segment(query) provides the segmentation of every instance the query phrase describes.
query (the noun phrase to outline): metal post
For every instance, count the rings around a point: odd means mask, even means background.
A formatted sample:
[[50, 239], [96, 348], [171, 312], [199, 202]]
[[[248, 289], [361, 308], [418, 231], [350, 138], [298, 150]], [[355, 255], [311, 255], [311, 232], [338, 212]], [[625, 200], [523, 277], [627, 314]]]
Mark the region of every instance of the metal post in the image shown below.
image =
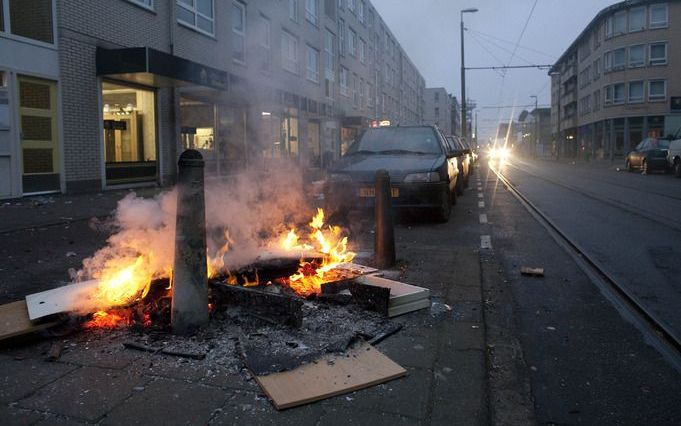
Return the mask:
[[462, 118], [461, 125], [461, 137], [466, 139], [467, 135], [467, 131], [466, 127], [467, 123], [466, 111], [467, 107], [465, 88], [465, 66], [464, 43], [464, 33], [463, 12], [461, 12], [460, 32], [461, 42], [461, 114]]
[[395, 262], [396, 257], [395, 250], [395, 244], [392, 214], [390, 176], [386, 170], [380, 170], [376, 172], [375, 181], [375, 236], [374, 243], [375, 263], [377, 268], [381, 269], [391, 267]]
[[178, 162], [177, 206], [176, 221], [175, 256], [173, 272], [171, 322], [173, 332], [179, 334], [188, 334], [207, 324], [209, 319], [208, 308], [206, 237], [204, 188], [204, 161], [199, 151], [186, 149], [181, 155]]

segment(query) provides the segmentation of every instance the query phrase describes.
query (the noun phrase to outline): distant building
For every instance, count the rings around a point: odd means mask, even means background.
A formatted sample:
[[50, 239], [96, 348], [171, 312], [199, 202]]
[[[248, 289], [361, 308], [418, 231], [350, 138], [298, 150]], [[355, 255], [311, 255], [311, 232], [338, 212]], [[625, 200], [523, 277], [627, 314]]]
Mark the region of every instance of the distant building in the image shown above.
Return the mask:
[[424, 94], [424, 109], [423, 120], [424, 124], [436, 125], [447, 135], [453, 134], [451, 125], [452, 117], [450, 95], [447, 93], [445, 88], [439, 87], [441, 88], [426, 88]]
[[629, 0], [612, 5], [598, 13], [550, 70], [552, 89], [552, 107], [551, 116], [553, 139], [563, 155], [572, 156], [595, 156], [609, 158], [622, 157], [646, 136], [663, 136], [675, 133], [681, 126], [681, 79], [677, 78], [681, 70], [681, 0]]
[[369, 0], [112, 0], [90, 1], [54, 0], [0, 0], [0, 198], [51, 192], [84, 192], [112, 188], [172, 184], [176, 177], [178, 156], [187, 147], [200, 150], [206, 161], [206, 176], [219, 177], [235, 173], [242, 165], [274, 163], [287, 156], [311, 172], [318, 171], [341, 154], [371, 119], [386, 119], [406, 124], [422, 123], [425, 80]]
[[461, 112], [460, 105], [458, 100], [455, 95], [450, 95], [451, 111], [451, 127], [453, 135], [461, 135]]
[[520, 128], [522, 144], [529, 155], [538, 156], [550, 156], [553, 152], [553, 144], [551, 122], [551, 108], [538, 108], [529, 112], [523, 110], [518, 119], [518, 125]]

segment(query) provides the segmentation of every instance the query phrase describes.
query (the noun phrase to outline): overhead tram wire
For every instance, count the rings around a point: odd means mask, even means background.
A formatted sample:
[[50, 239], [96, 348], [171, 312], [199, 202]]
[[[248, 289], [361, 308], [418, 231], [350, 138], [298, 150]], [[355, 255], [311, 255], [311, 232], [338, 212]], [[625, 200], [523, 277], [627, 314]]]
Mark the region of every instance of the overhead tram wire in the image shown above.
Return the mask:
[[[482, 42], [488, 43], [493, 46], [505, 52], [513, 54], [512, 53], [512, 51], [502, 46], [497, 43], [487, 40], [482, 39], [473, 33], [471, 33], [472, 38], [477, 41], [482, 45], [481, 41]], [[516, 57], [522, 61], [528, 64], [532, 64], [532, 62], [516, 54]], [[504, 62], [503, 61], [499, 60], [499, 61], [503, 66]]]
[[[480, 45], [480, 47], [488, 53], [492, 58], [498, 62], [498, 63], [503, 64], [503, 61], [497, 57], [494, 53], [485, 46], [478, 37], [471, 33], [473, 40]], [[502, 78], [505, 73], [504, 71], [499, 70], [495, 70]]]
[[[482, 37], [485, 38], [493, 39], [500, 42], [512, 45], [516, 44], [511, 41], [502, 38], [486, 33], [476, 30], [470, 29], [470, 32]], [[542, 55], [555, 61], [558, 58], [554, 55], [540, 50], [521, 45], [517, 45], [520, 49]]]

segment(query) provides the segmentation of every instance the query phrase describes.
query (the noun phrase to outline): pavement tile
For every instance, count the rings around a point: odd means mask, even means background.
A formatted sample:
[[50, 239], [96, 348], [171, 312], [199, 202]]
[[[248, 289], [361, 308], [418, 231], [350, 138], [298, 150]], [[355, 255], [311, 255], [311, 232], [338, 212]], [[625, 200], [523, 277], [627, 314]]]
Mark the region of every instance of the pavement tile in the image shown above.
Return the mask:
[[143, 390], [135, 393], [128, 399], [108, 413], [101, 423], [107, 425], [188, 425], [207, 424], [214, 412], [223, 406], [226, 398], [225, 393], [210, 387], [167, 379], [158, 379], [145, 386]]
[[133, 387], [143, 385], [147, 379], [127, 372], [91, 367], [82, 367], [76, 371], [72, 372], [38, 391], [33, 395], [18, 402], [20, 406], [91, 421], [97, 420], [131, 394]]
[[437, 365], [434, 370], [433, 397], [431, 418], [434, 424], [462, 424], [471, 425], [484, 424], [486, 417], [485, 407], [486, 389], [485, 351], [454, 351], [441, 345]]
[[432, 374], [429, 370], [409, 368], [407, 376], [389, 382], [365, 389], [342, 395], [323, 401], [322, 405], [326, 407], [331, 406], [344, 408], [350, 411], [357, 409], [372, 410], [402, 415], [416, 419], [424, 419], [427, 415], [430, 398], [430, 393], [432, 378]]
[[482, 304], [478, 302], [459, 302], [451, 304], [452, 310], [452, 314], [454, 321], [465, 322], [481, 323], [483, 319], [482, 316]]
[[0, 402], [7, 402], [16, 401], [29, 395], [45, 385], [78, 368], [74, 366], [46, 362], [42, 360], [34, 359], [16, 360], [7, 356], [0, 356]]
[[451, 340], [446, 340], [442, 343], [450, 345], [453, 350], [485, 350], [485, 326], [481, 323], [475, 323], [457, 322], [450, 325], [451, 333], [446, 333], [446, 337], [451, 336]]
[[132, 353], [121, 348], [75, 348], [67, 347], [59, 358], [59, 362], [70, 363], [85, 366], [113, 369], [124, 369], [140, 356]]
[[39, 413], [32, 410], [26, 410], [8, 406], [3, 403], [0, 407], [0, 421], [3, 426], [22, 426], [33, 425], [44, 417], [44, 414]]
[[333, 407], [328, 409], [325, 415], [322, 416], [318, 424], [326, 426], [366, 425], [377, 426], [410, 425], [416, 425], [425, 424], [424, 422], [410, 417], [404, 416], [398, 414], [388, 413], [376, 410], [358, 410], [348, 406], [346, 407]]
[[391, 337], [380, 344], [379, 350], [384, 354], [397, 363], [405, 367], [431, 368], [436, 355], [436, 349], [437, 340], [422, 336], [397, 335]]
[[326, 412], [319, 403], [309, 404], [280, 411], [277, 411], [267, 398], [256, 392], [235, 390], [224, 392], [228, 399], [223, 407], [217, 411], [210, 423], [212, 425], [260, 425], [295, 426], [319, 424], [318, 419]]
[[481, 289], [479, 285], [474, 286], [468, 285], [453, 284], [449, 287], [447, 295], [447, 299], [450, 303], [465, 302], [475, 302], [480, 303], [482, 299]]
[[224, 369], [218, 368], [212, 368], [207, 370], [205, 376], [201, 378], [200, 383], [211, 386], [226, 388], [239, 389], [255, 391], [261, 390], [255, 380], [248, 373], [240, 373], [234, 374]]
[[52, 425], [69, 426], [84, 425], [88, 423], [68, 417], [63, 416], [51, 415], [47, 415], [41, 420], [32, 426], [54, 426]]

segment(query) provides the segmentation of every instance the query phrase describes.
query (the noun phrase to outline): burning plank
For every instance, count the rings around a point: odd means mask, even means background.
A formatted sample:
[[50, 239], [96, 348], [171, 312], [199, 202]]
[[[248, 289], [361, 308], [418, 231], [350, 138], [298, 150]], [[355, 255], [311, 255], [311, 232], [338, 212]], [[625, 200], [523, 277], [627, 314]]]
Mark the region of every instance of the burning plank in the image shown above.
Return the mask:
[[34, 322], [30, 320], [28, 313], [26, 301], [22, 300], [2, 305], [0, 305], [0, 340], [2, 340], [21, 335], [27, 334], [38, 331], [43, 330], [58, 324], [58, 322], [53, 321], [40, 323]]
[[28, 310], [29, 319], [34, 320], [56, 314], [61, 313], [78, 311], [83, 312], [89, 309], [96, 310], [94, 306], [90, 307], [87, 306], [91, 296], [95, 293], [99, 285], [98, 280], [91, 280], [64, 286], [38, 293], [33, 294], [26, 296], [26, 303]]

